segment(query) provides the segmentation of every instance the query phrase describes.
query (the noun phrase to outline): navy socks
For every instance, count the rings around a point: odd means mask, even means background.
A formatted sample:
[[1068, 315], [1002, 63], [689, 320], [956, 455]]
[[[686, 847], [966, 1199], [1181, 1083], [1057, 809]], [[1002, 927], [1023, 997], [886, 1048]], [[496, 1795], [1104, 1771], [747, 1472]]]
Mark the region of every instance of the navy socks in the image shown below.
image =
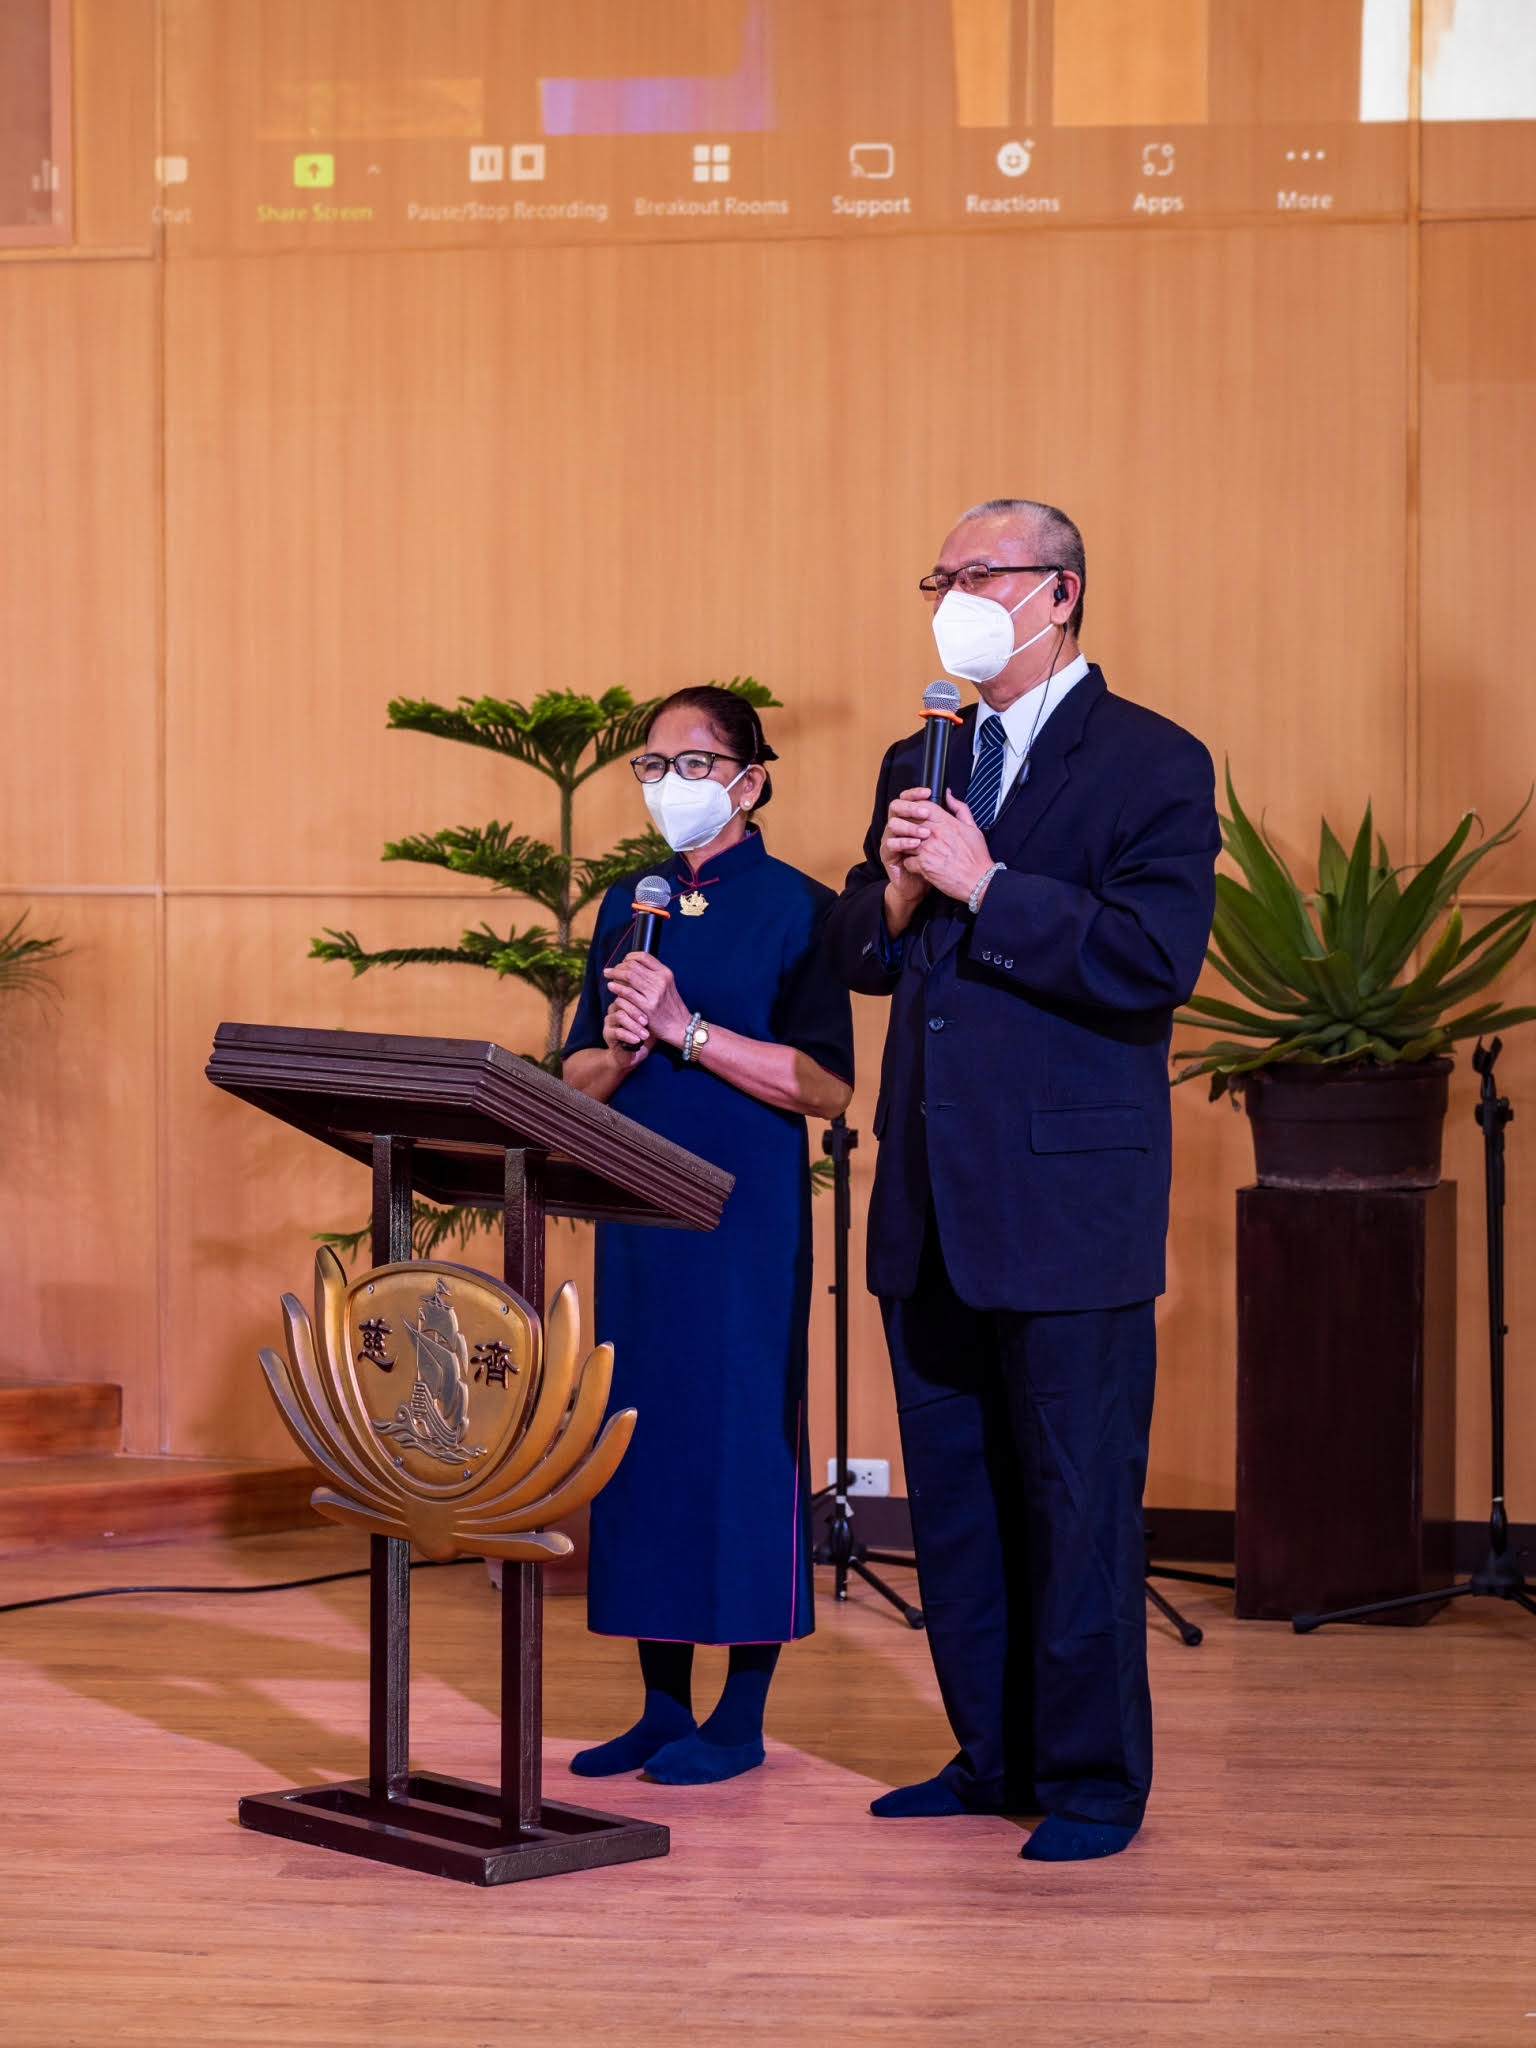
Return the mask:
[[646, 1775], [660, 1782], [677, 1785], [721, 1782], [762, 1764], [765, 1756], [762, 1733], [766, 1697], [779, 1654], [779, 1644], [750, 1644], [731, 1647], [727, 1681], [716, 1709], [697, 1730], [667, 1744], [646, 1762]]
[[877, 1817], [889, 1818], [940, 1817], [958, 1816], [969, 1812], [943, 1773], [930, 1779], [910, 1785], [895, 1788], [871, 1801], [870, 1812]]
[[965, 1752], [961, 1751], [932, 1778], [893, 1789], [871, 1800], [870, 1813], [880, 1818], [929, 1818], [980, 1814], [1029, 1815], [1040, 1811], [1033, 1785], [1025, 1778], [1022, 1791], [976, 1781]]
[[648, 1695], [654, 1692], [666, 1695], [683, 1708], [692, 1721], [691, 1686], [694, 1645], [690, 1643], [641, 1639], [637, 1644], [642, 1679]]
[[607, 1742], [578, 1752], [571, 1760], [569, 1768], [576, 1775], [599, 1777], [640, 1771], [658, 1749], [695, 1730], [692, 1714], [665, 1693], [646, 1692], [643, 1715], [629, 1730]]
[[696, 1729], [691, 1708], [692, 1645], [641, 1640], [638, 1645], [642, 1677], [646, 1686], [643, 1716], [629, 1730], [607, 1742], [579, 1752], [571, 1759], [570, 1768], [574, 1774], [594, 1777], [638, 1772], [659, 1749], [691, 1734]]
[[1048, 1817], [1034, 1830], [1019, 1852], [1024, 1859], [1051, 1862], [1095, 1859], [1118, 1853], [1128, 1847], [1138, 1831], [1137, 1827], [1080, 1821], [1067, 1816], [1055, 1815]]
[[646, 1699], [641, 1719], [628, 1730], [608, 1742], [576, 1753], [569, 1767], [577, 1775], [604, 1776], [643, 1770], [664, 1784], [699, 1784], [724, 1781], [764, 1762], [762, 1731], [766, 1699], [781, 1645], [775, 1644], [732, 1645], [727, 1679], [720, 1701], [701, 1728], [695, 1725], [691, 1705], [692, 1644], [642, 1641], [637, 1644]]
[[781, 1648], [779, 1644], [752, 1644], [731, 1646], [727, 1680], [718, 1704], [699, 1730], [702, 1740], [723, 1747], [735, 1747], [752, 1740], [761, 1742], [766, 1699]]

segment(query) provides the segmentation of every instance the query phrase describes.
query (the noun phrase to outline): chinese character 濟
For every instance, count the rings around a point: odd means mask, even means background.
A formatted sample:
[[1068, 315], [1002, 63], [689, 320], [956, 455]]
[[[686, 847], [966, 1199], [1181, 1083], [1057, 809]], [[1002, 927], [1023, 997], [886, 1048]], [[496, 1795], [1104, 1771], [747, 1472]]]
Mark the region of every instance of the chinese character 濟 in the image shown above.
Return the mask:
[[509, 1370], [517, 1371], [511, 1362], [512, 1358], [511, 1348], [503, 1340], [489, 1340], [475, 1345], [472, 1355], [475, 1381], [483, 1377], [486, 1384], [496, 1383], [506, 1387]]

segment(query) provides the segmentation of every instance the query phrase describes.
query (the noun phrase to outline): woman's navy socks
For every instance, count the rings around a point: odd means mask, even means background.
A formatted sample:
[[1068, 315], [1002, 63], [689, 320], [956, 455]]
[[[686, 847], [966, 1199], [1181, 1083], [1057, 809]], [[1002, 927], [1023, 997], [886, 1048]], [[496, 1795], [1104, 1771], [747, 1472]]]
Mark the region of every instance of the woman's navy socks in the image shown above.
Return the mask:
[[572, 1758], [569, 1767], [573, 1774], [596, 1777], [639, 1772], [658, 1750], [696, 1732], [692, 1712], [668, 1693], [647, 1689], [644, 1710], [639, 1721], [628, 1730], [607, 1742], [581, 1751]]
[[640, 1720], [624, 1733], [603, 1744], [578, 1752], [569, 1765], [574, 1774], [594, 1777], [639, 1772], [657, 1750], [694, 1732], [696, 1726], [691, 1707], [691, 1674], [695, 1647], [691, 1644], [642, 1639], [636, 1644], [645, 1692], [644, 1709]]
[[776, 1644], [750, 1644], [731, 1647], [727, 1680], [718, 1705], [702, 1726], [656, 1752], [646, 1763], [647, 1775], [665, 1784], [688, 1785], [721, 1782], [762, 1764], [765, 1756], [762, 1734], [766, 1698], [781, 1647]]

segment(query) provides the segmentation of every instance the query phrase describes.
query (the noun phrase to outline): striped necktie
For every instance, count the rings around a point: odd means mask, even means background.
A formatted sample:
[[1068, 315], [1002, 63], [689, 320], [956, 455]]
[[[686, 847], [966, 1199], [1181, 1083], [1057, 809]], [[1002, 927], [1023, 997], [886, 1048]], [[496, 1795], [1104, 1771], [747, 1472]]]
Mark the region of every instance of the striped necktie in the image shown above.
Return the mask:
[[977, 827], [984, 833], [990, 829], [996, 817], [1001, 791], [1007, 736], [1001, 716], [994, 715], [985, 721], [981, 730], [979, 752], [967, 791], [966, 801]]

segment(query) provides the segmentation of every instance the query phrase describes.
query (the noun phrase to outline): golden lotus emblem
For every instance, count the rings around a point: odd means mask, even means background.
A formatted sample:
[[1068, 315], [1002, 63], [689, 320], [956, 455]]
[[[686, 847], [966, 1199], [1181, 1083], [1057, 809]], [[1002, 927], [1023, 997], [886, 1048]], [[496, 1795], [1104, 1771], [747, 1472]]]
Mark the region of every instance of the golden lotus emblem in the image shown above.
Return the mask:
[[555, 1298], [544, 1330], [535, 1311], [515, 1292], [478, 1271], [432, 1260], [381, 1265], [349, 1282], [335, 1253], [324, 1247], [316, 1255], [315, 1319], [291, 1293], [282, 1297], [288, 1357], [263, 1348], [259, 1359], [280, 1413], [299, 1445], [331, 1482], [311, 1495], [315, 1510], [330, 1519], [408, 1541], [435, 1560], [468, 1551], [531, 1562], [570, 1553], [571, 1539], [547, 1526], [589, 1502], [618, 1468], [634, 1429], [636, 1410], [623, 1410], [604, 1421], [612, 1379], [613, 1346], [598, 1345], [577, 1370], [581, 1325], [575, 1287], [568, 1281]]

